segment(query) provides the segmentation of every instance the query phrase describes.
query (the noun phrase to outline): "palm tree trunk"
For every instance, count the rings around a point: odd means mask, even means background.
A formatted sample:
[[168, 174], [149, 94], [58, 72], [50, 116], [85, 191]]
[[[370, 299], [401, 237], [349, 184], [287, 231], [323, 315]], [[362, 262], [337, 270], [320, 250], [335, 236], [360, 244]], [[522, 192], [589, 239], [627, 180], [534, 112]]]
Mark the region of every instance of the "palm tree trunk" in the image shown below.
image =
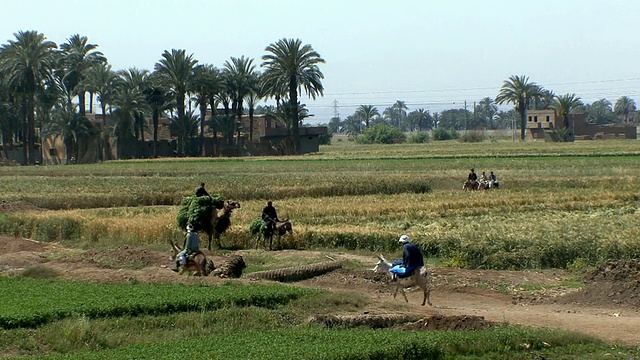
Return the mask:
[[86, 114], [85, 94], [85, 92], [83, 91], [79, 91], [81, 92], [78, 92], [79, 104], [80, 115], [85, 116]]
[[254, 109], [255, 108], [251, 107], [249, 109], [249, 141], [251, 142], [253, 139], [253, 135], [254, 121], [253, 117], [254, 113]]
[[204, 134], [204, 128], [206, 113], [206, 109], [207, 105], [206, 101], [203, 100], [205, 99], [201, 99], [200, 108], [201, 117], [200, 122], [200, 137], [199, 135], [200, 141], [199, 148], [201, 156], [205, 157]]
[[289, 90], [291, 111], [292, 121], [292, 129], [294, 140], [294, 152], [296, 155], [299, 154], [300, 148], [299, 127], [298, 120], [298, 102], [297, 85], [297, 81], [295, 75], [292, 75], [289, 80]]
[[89, 104], [89, 113], [93, 114], [93, 100], [94, 96], [93, 92], [89, 92], [90, 103]]
[[153, 120], [153, 158], [157, 158], [157, 148], [158, 136], [159, 116], [159, 110], [155, 109], [152, 116]]
[[104, 161], [108, 160], [107, 157], [107, 147], [108, 141], [107, 143], [106, 120], [106, 104], [102, 102], [101, 101], [102, 113], [102, 137], [101, 135], [102, 142], [102, 161]]

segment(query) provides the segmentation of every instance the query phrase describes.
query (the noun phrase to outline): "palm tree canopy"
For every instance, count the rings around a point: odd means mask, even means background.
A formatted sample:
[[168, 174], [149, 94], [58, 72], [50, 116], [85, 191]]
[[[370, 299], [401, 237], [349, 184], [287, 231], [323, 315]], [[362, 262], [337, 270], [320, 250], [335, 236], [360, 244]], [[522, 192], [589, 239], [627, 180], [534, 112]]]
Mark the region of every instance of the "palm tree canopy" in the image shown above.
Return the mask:
[[35, 31], [21, 31], [15, 34], [16, 40], [11, 40], [0, 48], [0, 70], [5, 74], [8, 86], [12, 87], [15, 91], [30, 94], [35, 94], [37, 86], [42, 83], [45, 79], [51, 75], [51, 71], [55, 65], [55, 54], [53, 50], [58, 47], [53, 41], [47, 41], [44, 35]]
[[303, 88], [309, 97], [315, 99], [317, 95], [322, 95], [324, 90], [321, 80], [325, 78], [318, 65], [326, 62], [310, 45], [302, 45], [301, 39], [282, 39], [264, 49], [267, 53], [262, 58], [263, 62], [260, 66], [266, 68], [264, 73], [265, 83], [272, 84], [272, 88], [284, 88], [283, 84], [289, 84], [293, 82], [297, 88]]
[[175, 92], [185, 94], [190, 88], [194, 74], [194, 69], [198, 62], [198, 61], [193, 58], [193, 54], [187, 55], [185, 50], [179, 49], [181, 50], [172, 49], [171, 52], [165, 50], [162, 55], [162, 59], [155, 64], [155, 70], [159, 75], [163, 77], [163, 81]]
[[534, 82], [529, 82], [529, 78], [523, 75], [521, 76], [514, 75], [507, 79], [503, 84], [495, 101], [498, 104], [510, 103], [515, 105], [518, 109], [518, 111], [525, 110], [528, 106], [531, 100], [541, 95], [543, 90], [539, 85]]

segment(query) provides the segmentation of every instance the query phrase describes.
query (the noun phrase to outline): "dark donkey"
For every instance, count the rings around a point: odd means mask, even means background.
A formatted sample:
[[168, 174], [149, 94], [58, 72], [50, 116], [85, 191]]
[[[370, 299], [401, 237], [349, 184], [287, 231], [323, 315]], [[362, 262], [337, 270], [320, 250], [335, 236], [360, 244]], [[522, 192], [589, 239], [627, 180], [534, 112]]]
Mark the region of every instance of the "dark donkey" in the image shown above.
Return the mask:
[[279, 238], [283, 236], [287, 233], [292, 233], [292, 226], [291, 221], [285, 218], [280, 222], [275, 225], [275, 230], [265, 225], [262, 226], [262, 235], [264, 242], [264, 246], [266, 249], [266, 243], [268, 238], [269, 246], [269, 250], [272, 250], [273, 237], [276, 236]]

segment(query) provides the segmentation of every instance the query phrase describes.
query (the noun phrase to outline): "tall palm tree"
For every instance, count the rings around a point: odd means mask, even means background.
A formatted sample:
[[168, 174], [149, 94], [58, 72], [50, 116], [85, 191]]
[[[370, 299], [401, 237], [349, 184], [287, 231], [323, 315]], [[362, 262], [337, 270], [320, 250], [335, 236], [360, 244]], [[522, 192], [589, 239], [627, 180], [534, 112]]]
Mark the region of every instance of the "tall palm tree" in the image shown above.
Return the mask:
[[271, 44], [264, 50], [268, 53], [262, 56], [263, 62], [261, 66], [265, 68], [263, 75], [266, 83], [273, 84], [274, 88], [280, 87], [284, 84], [288, 84], [290, 115], [292, 119], [292, 129], [294, 140], [294, 152], [299, 154], [300, 148], [298, 115], [299, 89], [303, 88], [310, 98], [315, 99], [317, 95], [322, 96], [324, 88], [321, 81], [324, 77], [318, 65], [325, 62], [315, 50], [309, 45], [303, 45], [301, 39], [283, 39]]
[[88, 37], [74, 34], [64, 43], [60, 45], [63, 55], [63, 63], [66, 71], [65, 84], [69, 91], [74, 93], [78, 96], [79, 108], [80, 113], [84, 116], [86, 114], [85, 95], [85, 91], [83, 87], [78, 87], [86, 75], [86, 71], [90, 68], [98, 65], [102, 65], [106, 64], [107, 60], [103, 53], [96, 50], [98, 45], [88, 43]]
[[36, 95], [44, 80], [51, 76], [55, 61], [55, 50], [57, 46], [54, 42], [48, 41], [44, 35], [35, 31], [21, 31], [14, 34], [16, 40], [11, 40], [0, 48], [0, 71], [4, 73], [8, 86], [18, 99], [22, 108], [24, 152], [26, 165], [35, 163], [35, 154], [33, 147], [35, 136], [35, 110]]
[[123, 157], [125, 144], [130, 144], [133, 137], [138, 141], [137, 134], [136, 119], [144, 116], [149, 110], [149, 106], [143, 93], [139, 88], [123, 86], [114, 95], [112, 100], [115, 110], [113, 113], [115, 121], [115, 125], [113, 129], [113, 134], [118, 138], [119, 144], [118, 149], [120, 153], [118, 158]]
[[373, 105], [361, 105], [355, 110], [355, 115], [364, 121], [366, 129], [367, 128], [369, 128], [371, 120], [374, 116], [380, 116], [380, 114], [377, 108]]
[[498, 113], [498, 108], [493, 99], [489, 97], [486, 97], [480, 100], [476, 108], [476, 112], [485, 124], [488, 122], [489, 124], [489, 129], [494, 129], [493, 121], [493, 117]]
[[433, 120], [431, 116], [429, 111], [422, 108], [420, 108], [410, 113], [410, 114], [414, 119], [416, 124], [420, 130], [430, 129], [433, 128]]
[[243, 112], [243, 102], [246, 97], [254, 86], [254, 82], [257, 78], [251, 74], [255, 74], [255, 66], [253, 63], [253, 59], [246, 58], [243, 56], [239, 58], [231, 57], [230, 61], [226, 61], [224, 65], [225, 70], [223, 74], [226, 89], [232, 101], [232, 110], [236, 119], [235, 123], [238, 135], [237, 139], [239, 140], [239, 130], [238, 125], [241, 121], [241, 117]]
[[[137, 67], [133, 67], [126, 70], [122, 70], [118, 72], [119, 75], [123, 80], [122, 84], [127, 88], [131, 89], [138, 93], [143, 94], [148, 85], [149, 70], [143, 69], [138, 69]], [[141, 111], [139, 111], [134, 113], [134, 117], [133, 130], [135, 138], [144, 142], [145, 119], [146, 113]]]
[[[217, 95], [220, 90], [220, 74], [217, 68], [212, 65], [206, 64], [195, 66], [194, 73], [193, 91], [196, 93], [196, 102], [199, 108], [200, 113], [199, 134], [200, 140], [199, 145], [200, 147], [199, 152], [201, 156], [205, 156], [204, 143], [204, 128], [206, 120], [206, 111], [210, 101]], [[212, 116], [215, 114], [212, 111]]]
[[187, 55], [185, 50], [180, 50], [172, 49], [171, 52], [165, 50], [162, 55], [162, 59], [155, 64], [155, 70], [160, 77], [162, 82], [171, 90], [175, 97], [176, 103], [177, 115], [178, 119], [184, 119], [185, 115], [185, 101], [186, 93], [191, 90], [194, 77], [194, 69], [199, 62], [193, 58], [193, 54]]
[[529, 78], [523, 75], [521, 76], [513, 75], [507, 80], [505, 80], [497, 96], [495, 101], [497, 104], [510, 103], [514, 104], [516, 111], [520, 114], [521, 126], [521, 140], [525, 140], [526, 132], [526, 112], [531, 101], [540, 95], [542, 88], [534, 82], [529, 82]]
[[101, 105], [102, 117], [102, 134], [101, 138], [102, 158], [103, 161], [108, 160], [108, 149], [106, 111], [107, 105], [112, 104], [113, 97], [117, 90], [121, 85], [121, 78], [111, 69], [113, 68], [109, 65], [104, 64], [99, 66], [94, 66], [87, 71], [86, 77], [83, 81], [83, 85], [85, 89], [97, 95], [97, 98]]
[[78, 112], [75, 106], [67, 101], [61, 101], [52, 112], [51, 118], [51, 122], [47, 123], [43, 130], [45, 136], [54, 136], [54, 138], [61, 137], [65, 145], [67, 158], [68, 164], [72, 155], [79, 161], [79, 150], [78, 143], [81, 138], [91, 135], [93, 129], [89, 120]]
[[614, 110], [616, 114], [622, 117], [625, 123], [629, 123], [637, 109], [636, 104], [634, 100], [626, 96], [621, 96], [616, 102], [614, 106]]
[[157, 73], [153, 72], [149, 77], [147, 86], [143, 91], [151, 112], [153, 127], [153, 157], [156, 158], [157, 156], [158, 131], [160, 115], [167, 110], [169, 110], [173, 105], [172, 101], [173, 95], [168, 88], [164, 87], [158, 77]]
[[253, 141], [254, 123], [254, 115], [255, 109], [258, 103], [264, 96], [262, 89], [260, 85], [260, 75], [258, 72], [254, 72], [251, 76], [249, 93], [245, 97], [249, 111], [249, 141]]
[[557, 113], [560, 118], [561, 116], [564, 120], [565, 129], [569, 129], [571, 125], [569, 118], [569, 114], [582, 107], [582, 103], [580, 98], [575, 95], [574, 93], [570, 94], [566, 94], [561, 96], [556, 95], [555, 99], [551, 106]]
[[405, 101], [397, 100], [392, 106], [394, 118], [398, 125], [398, 129], [402, 130], [403, 121], [406, 117], [408, 108]]

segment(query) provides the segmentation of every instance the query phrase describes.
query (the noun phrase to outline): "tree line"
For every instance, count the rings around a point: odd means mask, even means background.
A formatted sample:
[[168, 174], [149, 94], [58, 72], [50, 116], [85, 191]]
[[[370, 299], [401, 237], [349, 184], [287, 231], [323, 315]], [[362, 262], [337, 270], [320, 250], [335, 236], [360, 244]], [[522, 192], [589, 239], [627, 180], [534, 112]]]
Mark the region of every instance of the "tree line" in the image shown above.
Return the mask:
[[[22, 146], [26, 164], [34, 164], [44, 138], [52, 137], [63, 139], [69, 157], [73, 154], [78, 158], [78, 140], [99, 134], [102, 160], [108, 160], [108, 138], [144, 140], [144, 133], [148, 126], [146, 119], [150, 117], [153, 134], [153, 157], [157, 156], [159, 118], [167, 116], [171, 119], [170, 127], [178, 133], [177, 149], [178, 155], [188, 155], [192, 140], [199, 138], [198, 155], [203, 155], [205, 131], [213, 135], [213, 141], [237, 142], [241, 131], [247, 131], [251, 141], [254, 113], [262, 112], [285, 125], [294, 139], [294, 153], [299, 149], [299, 124], [309, 113], [299, 99], [303, 90], [311, 99], [323, 95], [322, 74], [319, 65], [325, 61], [312, 47], [298, 39], [281, 39], [267, 46], [259, 68], [252, 59], [243, 56], [230, 58], [219, 68], [213, 65], [201, 63], [184, 49], [165, 50], [152, 70], [133, 68], [115, 71], [96, 44], [91, 44], [86, 36], [75, 34], [59, 45], [47, 39], [44, 34], [34, 31], [20, 31], [14, 34], [15, 38], [0, 46], [0, 136], [5, 158], [7, 148]], [[93, 113], [94, 96], [100, 106], [101, 126], [98, 130], [86, 117], [87, 112]], [[248, 112], [250, 129], [241, 129], [240, 117]], [[256, 106], [263, 99], [275, 99], [275, 106]], [[107, 114], [114, 119], [107, 122]], [[218, 114], [218, 108], [223, 108], [222, 114]], [[192, 110], [193, 103], [199, 112]], [[87, 96], [89, 105], [86, 110]]]
[[[508, 129], [519, 128], [521, 139], [525, 139], [526, 119], [526, 111], [552, 109], [567, 123], [569, 114], [584, 113], [587, 121], [594, 124], [621, 123], [634, 123], [638, 121], [636, 101], [627, 96], [622, 96], [613, 104], [605, 97], [586, 105], [575, 93], [559, 95], [530, 80], [525, 75], [514, 75], [504, 82], [496, 98], [485, 97], [472, 106], [472, 110], [464, 109], [450, 109], [433, 113], [423, 108], [410, 111], [406, 102], [399, 100], [382, 111], [372, 105], [360, 105], [355, 112], [344, 119], [333, 117], [328, 124], [330, 130], [336, 133], [344, 133], [355, 137], [371, 127], [380, 124], [395, 127], [404, 132], [425, 131], [440, 128], [457, 130], [492, 129]], [[509, 111], [499, 110], [498, 105], [511, 104], [515, 107]]]

